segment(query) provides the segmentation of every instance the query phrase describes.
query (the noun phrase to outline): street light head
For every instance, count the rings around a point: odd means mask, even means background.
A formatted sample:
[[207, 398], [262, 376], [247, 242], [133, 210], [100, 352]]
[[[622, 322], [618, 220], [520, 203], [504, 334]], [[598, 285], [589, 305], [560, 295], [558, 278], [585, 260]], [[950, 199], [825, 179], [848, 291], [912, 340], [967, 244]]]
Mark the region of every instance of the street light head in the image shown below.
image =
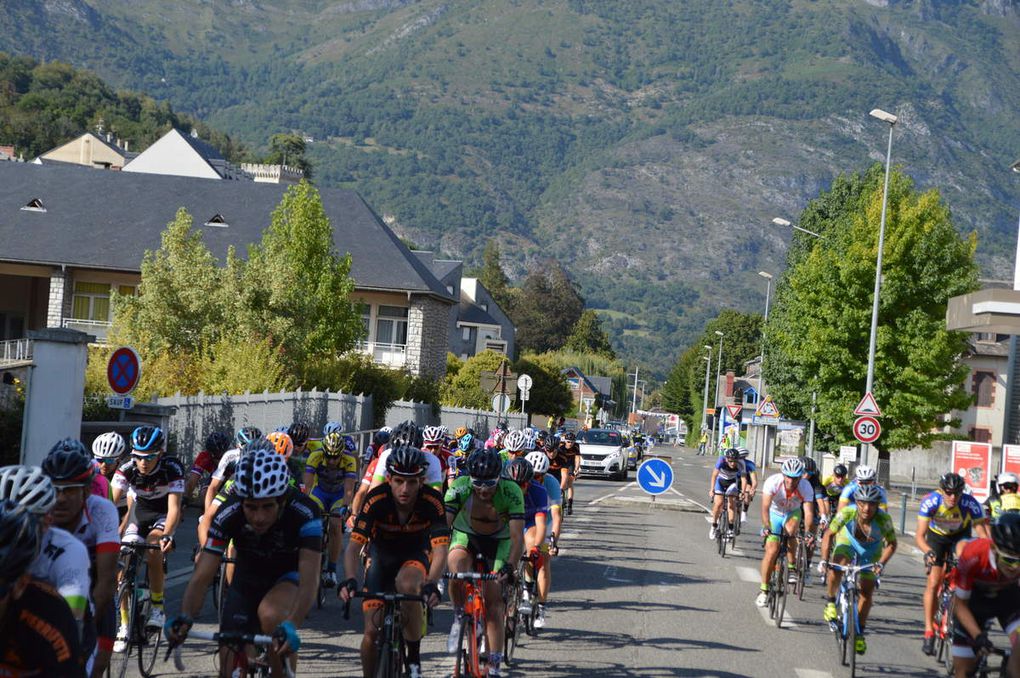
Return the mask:
[[713, 350], [713, 347], [709, 345], [704, 345], [703, 348], [710, 351]]
[[871, 111], [869, 115], [879, 120], [887, 123], [891, 125], [896, 125], [898, 117], [881, 109], [876, 108]]
[[722, 331], [717, 330], [713, 332], [715, 333], [715, 334], [721, 337], [725, 335], [724, 334]]
[[759, 270], [758, 275], [764, 278], [769, 280], [773, 279], [773, 275], [770, 273], [764, 271], [760, 271]]
[[772, 220], [772, 223], [778, 226], [783, 227], [789, 227], [792, 225], [791, 222], [785, 219], [777, 217]]

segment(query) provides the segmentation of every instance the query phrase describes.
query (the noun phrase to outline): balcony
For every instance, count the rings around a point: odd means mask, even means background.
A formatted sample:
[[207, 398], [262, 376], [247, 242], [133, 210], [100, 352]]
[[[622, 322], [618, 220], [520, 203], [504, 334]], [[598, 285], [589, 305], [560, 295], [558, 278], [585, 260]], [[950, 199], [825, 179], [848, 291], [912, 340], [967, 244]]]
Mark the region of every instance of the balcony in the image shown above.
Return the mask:
[[365, 341], [360, 341], [357, 345], [357, 350], [372, 357], [374, 363], [391, 368], [403, 368], [406, 364], [406, 350], [407, 348], [405, 344], [399, 344]]
[[16, 340], [0, 341], [0, 367], [8, 368], [30, 364], [32, 360], [32, 341], [28, 339], [14, 339]]
[[102, 321], [68, 318], [64, 318], [62, 327], [79, 331], [96, 336], [96, 344], [106, 344], [107, 336], [111, 327], [112, 323], [108, 321]]

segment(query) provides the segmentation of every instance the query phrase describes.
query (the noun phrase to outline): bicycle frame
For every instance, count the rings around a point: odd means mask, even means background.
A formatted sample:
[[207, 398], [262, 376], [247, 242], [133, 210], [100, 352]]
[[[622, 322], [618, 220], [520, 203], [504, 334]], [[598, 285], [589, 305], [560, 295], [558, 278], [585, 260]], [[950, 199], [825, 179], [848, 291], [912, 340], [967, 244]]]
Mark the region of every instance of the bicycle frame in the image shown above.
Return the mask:
[[[120, 657], [111, 658], [110, 675], [124, 677], [133, 647], [137, 649], [137, 664], [142, 675], [148, 677], [152, 673], [162, 636], [162, 629], [158, 633], [146, 630], [144, 617], [148, 615], [149, 597], [142, 592], [148, 590], [148, 566], [144, 557], [145, 552], [151, 550], [160, 550], [160, 546], [141, 542], [121, 542], [123, 561], [121, 565], [121, 578], [118, 584], [115, 600], [116, 612], [118, 616], [126, 593], [128, 626], [127, 646]], [[142, 651], [151, 645], [153, 654], [149, 657], [145, 657]]]
[[[453, 674], [455, 678], [465, 675], [475, 678], [484, 678], [481, 662], [481, 653], [487, 631], [485, 605], [481, 588], [476, 586], [474, 582], [498, 580], [498, 575], [478, 572], [463, 572], [459, 573], [445, 573], [444, 578], [463, 582], [464, 588], [464, 618], [461, 633], [461, 644], [458, 650]], [[466, 673], [462, 673], [462, 661], [465, 665]], [[463, 648], [466, 635], [467, 649]]]
[[861, 572], [873, 570], [875, 563], [870, 563], [863, 565], [856, 565], [856, 560], [849, 565], [842, 565], [834, 563], [829, 563], [828, 568], [843, 573], [837, 598], [837, 605], [838, 617], [835, 623], [830, 623], [830, 627], [834, 632], [840, 644], [842, 663], [850, 665], [851, 678], [855, 675], [856, 655], [855, 641], [861, 634], [858, 604], [859, 597], [858, 578]]
[[[274, 637], [266, 635], [237, 632], [211, 632], [192, 629], [189, 633], [190, 638], [215, 642], [220, 647], [229, 649], [234, 657], [234, 661], [231, 675], [238, 674], [244, 676], [270, 675], [269, 665], [262, 657], [249, 658], [246, 647], [250, 645], [266, 650], [274, 643]], [[181, 655], [181, 646], [177, 645], [167, 651], [167, 659], [172, 652], [175, 667], [178, 671], [182, 671], [186, 668]], [[289, 678], [294, 678], [294, 674], [288, 661], [284, 660], [283, 664], [285, 675]]]

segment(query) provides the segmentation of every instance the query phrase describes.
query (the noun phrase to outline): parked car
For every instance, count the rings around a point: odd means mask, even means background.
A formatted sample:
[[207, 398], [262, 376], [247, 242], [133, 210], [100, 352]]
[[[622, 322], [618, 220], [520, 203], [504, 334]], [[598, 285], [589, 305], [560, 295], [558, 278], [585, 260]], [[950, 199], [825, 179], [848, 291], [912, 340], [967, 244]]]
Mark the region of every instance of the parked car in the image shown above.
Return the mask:
[[619, 431], [604, 429], [591, 429], [577, 434], [577, 441], [580, 447], [581, 459], [581, 473], [586, 476], [597, 476], [608, 477], [612, 479], [626, 481], [629, 476], [629, 470], [623, 435]]

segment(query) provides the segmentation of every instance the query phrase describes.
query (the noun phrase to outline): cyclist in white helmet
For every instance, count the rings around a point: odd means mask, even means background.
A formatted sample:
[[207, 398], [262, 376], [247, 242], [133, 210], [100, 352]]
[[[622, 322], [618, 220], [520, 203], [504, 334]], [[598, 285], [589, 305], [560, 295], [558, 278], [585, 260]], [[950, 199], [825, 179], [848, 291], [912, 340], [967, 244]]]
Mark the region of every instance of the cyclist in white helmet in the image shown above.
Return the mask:
[[881, 497], [879, 507], [883, 511], [888, 511], [888, 500], [886, 490], [878, 485], [876, 470], [872, 467], [867, 465], [861, 465], [856, 468], [854, 480], [847, 484], [844, 488], [842, 492], [838, 503], [837, 512], [847, 507], [855, 504], [855, 494], [858, 487], [864, 485], [874, 485], [879, 487]]
[[[763, 496], [761, 504], [762, 536], [767, 538], [765, 553], [761, 562], [761, 581], [759, 594], [755, 601], [758, 608], [767, 605], [769, 577], [773, 570], [780, 550], [780, 535], [784, 534], [795, 540], [800, 522], [803, 518], [805, 526], [813, 524], [814, 514], [814, 493], [810, 483], [803, 478], [804, 464], [800, 459], [793, 458], [783, 461], [780, 474], [776, 474], [767, 479], [763, 486]], [[787, 555], [791, 566], [796, 552], [795, 544], [790, 546]]]
[[552, 577], [551, 567], [552, 557], [558, 555], [558, 541], [561, 533], [563, 516], [562, 507], [562, 492], [558, 481], [550, 471], [550, 459], [544, 451], [536, 450], [527, 454], [525, 458], [531, 463], [534, 471], [534, 480], [542, 484], [547, 493], [551, 519], [546, 523], [547, 527], [546, 537], [540, 549], [545, 557], [544, 565], [539, 571], [537, 579], [538, 587], [538, 607], [535, 625], [539, 628], [544, 627], [546, 622], [546, 607], [551, 589]]

